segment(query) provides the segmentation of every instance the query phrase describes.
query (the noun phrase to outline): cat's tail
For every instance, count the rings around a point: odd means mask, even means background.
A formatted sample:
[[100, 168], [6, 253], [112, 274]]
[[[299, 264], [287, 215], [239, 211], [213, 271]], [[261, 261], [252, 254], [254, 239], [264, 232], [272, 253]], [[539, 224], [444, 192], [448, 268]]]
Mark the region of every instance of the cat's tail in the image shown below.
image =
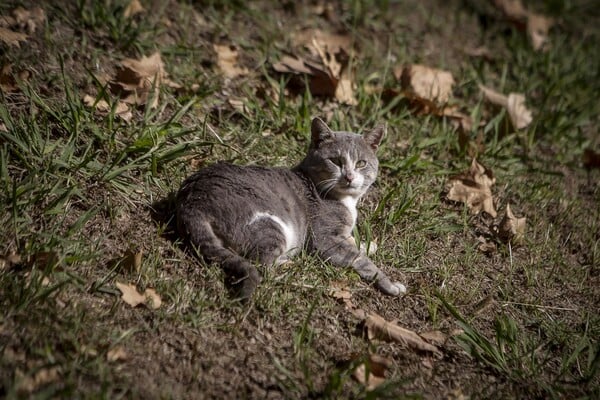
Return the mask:
[[185, 213], [178, 214], [178, 226], [179, 230], [182, 234], [186, 235], [190, 243], [203, 258], [208, 262], [219, 264], [226, 276], [225, 283], [237, 298], [244, 300], [248, 300], [261, 280], [260, 274], [252, 263], [224, 245], [222, 240], [216, 235], [210, 223], [198, 215], [190, 216]]

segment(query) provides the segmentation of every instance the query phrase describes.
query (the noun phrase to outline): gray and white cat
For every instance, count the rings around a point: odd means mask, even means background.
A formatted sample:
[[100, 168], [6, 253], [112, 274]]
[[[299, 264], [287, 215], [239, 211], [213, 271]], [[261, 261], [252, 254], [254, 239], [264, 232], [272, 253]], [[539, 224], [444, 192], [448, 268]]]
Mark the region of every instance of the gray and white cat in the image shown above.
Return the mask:
[[267, 267], [281, 264], [302, 249], [315, 253], [335, 266], [352, 267], [364, 279], [375, 284], [379, 290], [388, 295], [399, 295], [407, 290], [401, 283], [393, 282], [358, 248], [352, 235], [357, 216], [356, 204], [376, 179], [378, 168], [378, 161], [375, 153], [384, 134], [384, 126], [377, 127], [362, 136], [354, 133], [331, 130], [322, 120], [316, 118], [312, 120], [310, 146], [306, 156], [299, 165], [292, 169], [251, 166], [242, 167], [224, 163], [218, 163], [202, 169], [185, 180], [177, 195], [176, 208], [179, 230], [207, 261], [220, 264], [226, 275], [226, 281], [240, 298], [248, 299], [262, 279], [254, 264], [259, 263]]

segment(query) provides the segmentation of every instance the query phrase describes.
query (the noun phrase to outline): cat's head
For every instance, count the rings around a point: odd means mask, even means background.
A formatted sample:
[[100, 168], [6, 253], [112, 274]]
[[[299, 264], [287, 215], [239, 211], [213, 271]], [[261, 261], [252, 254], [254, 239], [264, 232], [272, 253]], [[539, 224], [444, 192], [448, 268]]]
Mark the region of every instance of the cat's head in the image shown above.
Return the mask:
[[323, 197], [339, 199], [348, 196], [356, 198], [362, 196], [376, 179], [378, 168], [378, 161], [375, 153], [383, 137], [385, 129], [383, 125], [360, 135], [355, 133], [340, 131], [333, 131], [320, 118], [314, 118], [311, 127], [311, 143], [306, 157], [299, 166], [312, 180]]

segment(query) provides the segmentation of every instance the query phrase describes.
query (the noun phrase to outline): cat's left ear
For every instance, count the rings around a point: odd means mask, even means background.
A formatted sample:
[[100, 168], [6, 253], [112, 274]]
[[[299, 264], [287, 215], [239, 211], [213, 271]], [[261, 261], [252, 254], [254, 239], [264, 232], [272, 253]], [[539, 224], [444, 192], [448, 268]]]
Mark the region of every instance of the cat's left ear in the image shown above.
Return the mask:
[[376, 152], [385, 134], [386, 126], [384, 123], [367, 132], [362, 135], [366, 143]]
[[331, 138], [333, 134], [331, 130], [324, 121], [317, 117], [312, 120], [311, 127], [311, 148], [318, 148], [321, 142]]

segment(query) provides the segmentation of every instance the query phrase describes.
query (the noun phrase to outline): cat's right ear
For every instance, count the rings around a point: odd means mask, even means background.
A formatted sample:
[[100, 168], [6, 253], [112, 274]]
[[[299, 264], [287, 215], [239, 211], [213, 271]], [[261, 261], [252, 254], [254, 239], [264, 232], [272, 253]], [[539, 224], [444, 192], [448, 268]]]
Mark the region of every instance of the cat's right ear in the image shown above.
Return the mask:
[[332, 137], [332, 132], [331, 130], [324, 121], [317, 117], [312, 120], [311, 127], [311, 142], [310, 147], [315, 149], [319, 147], [320, 143]]

